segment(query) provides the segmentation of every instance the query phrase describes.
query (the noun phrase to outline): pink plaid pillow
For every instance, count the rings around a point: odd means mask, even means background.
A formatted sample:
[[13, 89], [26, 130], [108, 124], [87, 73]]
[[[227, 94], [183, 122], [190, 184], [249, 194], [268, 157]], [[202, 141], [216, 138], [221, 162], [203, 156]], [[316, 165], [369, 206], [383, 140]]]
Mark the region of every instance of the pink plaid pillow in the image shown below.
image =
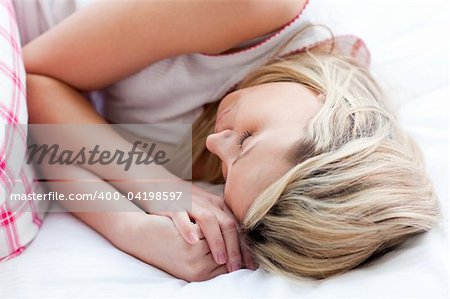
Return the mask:
[[38, 211], [43, 211], [42, 203], [35, 201], [10, 201], [10, 194], [28, 194], [36, 190], [37, 186], [33, 181], [33, 170], [24, 163], [25, 159], [27, 131], [26, 125], [28, 118], [26, 103], [26, 87], [25, 80], [26, 76], [21, 53], [21, 47], [14, 10], [10, 0], [0, 0], [0, 261], [4, 261], [21, 253], [29, 242], [35, 237], [42, 222], [44, 213]]

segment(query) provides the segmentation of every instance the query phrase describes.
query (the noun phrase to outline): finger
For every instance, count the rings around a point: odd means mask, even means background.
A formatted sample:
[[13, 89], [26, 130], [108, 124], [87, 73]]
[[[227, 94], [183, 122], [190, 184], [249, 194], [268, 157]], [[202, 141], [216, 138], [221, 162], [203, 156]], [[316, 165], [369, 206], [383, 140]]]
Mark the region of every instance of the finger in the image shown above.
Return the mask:
[[175, 226], [182, 237], [190, 244], [194, 244], [200, 240], [200, 238], [192, 222], [191, 221], [189, 216], [187, 212], [176, 212], [172, 213], [169, 213], [169, 216], [172, 220]]
[[235, 217], [234, 214], [230, 209], [225, 203], [224, 201], [224, 204], [222, 208], [221, 209], [227, 214], [233, 217]]
[[242, 265], [242, 261], [239, 236], [238, 235], [237, 224], [234, 218], [235, 217], [231, 217], [219, 209], [216, 213], [225, 243], [228, 258], [227, 263], [227, 271], [232, 272], [241, 269]]
[[212, 254], [217, 264], [225, 264], [227, 261], [227, 257], [225, 244], [219, 223], [215, 214], [208, 210], [200, 207], [198, 207], [193, 214], [194, 218], [199, 225], [207, 241], [210, 248]]
[[193, 223], [193, 225], [194, 229], [198, 236], [200, 240], [204, 239], [205, 238], [201, 229], [199, 225], [195, 223]]

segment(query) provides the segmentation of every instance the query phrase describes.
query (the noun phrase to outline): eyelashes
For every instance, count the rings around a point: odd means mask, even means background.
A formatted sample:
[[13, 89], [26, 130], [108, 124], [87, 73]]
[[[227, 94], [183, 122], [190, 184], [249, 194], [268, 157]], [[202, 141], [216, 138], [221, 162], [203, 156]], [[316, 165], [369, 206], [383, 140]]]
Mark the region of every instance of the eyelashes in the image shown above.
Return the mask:
[[236, 142], [241, 148], [243, 144], [247, 138], [251, 136], [251, 133], [249, 131], [245, 131], [237, 138]]

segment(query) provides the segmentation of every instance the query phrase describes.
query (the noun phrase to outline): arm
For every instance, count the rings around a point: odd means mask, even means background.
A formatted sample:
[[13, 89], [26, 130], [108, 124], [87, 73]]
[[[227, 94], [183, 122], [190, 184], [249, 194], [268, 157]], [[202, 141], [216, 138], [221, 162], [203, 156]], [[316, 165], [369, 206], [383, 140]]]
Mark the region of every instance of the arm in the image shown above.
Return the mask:
[[[76, 203], [76, 202], [63, 201], [59, 202], [80, 219], [106, 238], [119, 249], [147, 263], [157, 267], [187, 281], [199, 281], [209, 279], [226, 272], [226, 265], [218, 265], [211, 256], [207, 242], [202, 236], [201, 230], [194, 224], [194, 228], [201, 239], [192, 245], [185, 242], [178, 232], [169, 218], [146, 214], [132, 203], [127, 200], [120, 199], [117, 201], [89, 202], [87, 207], [85, 202]], [[101, 181], [98, 177], [84, 169], [74, 166], [59, 166], [43, 169], [49, 177], [53, 177], [52, 172], [56, 173], [61, 178], [72, 178], [77, 177], [99, 181], [95, 184], [79, 183], [73, 180], [69, 183], [53, 182], [48, 183], [51, 190], [56, 191], [68, 198], [70, 194], [92, 194], [96, 191], [103, 192], [117, 192], [117, 190], [107, 183]], [[96, 212], [81, 212], [87, 208]]]
[[[219, 52], [245, 40], [268, 32], [284, 24], [292, 18], [303, 5], [302, 1], [264, 1], [260, 0], [220, 1], [197, 0], [199, 1], [130, 1], [96, 2], [75, 13], [47, 32], [24, 47], [23, 52], [27, 74], [28, 100], [30, 123], [47, 123], [54, 124], [71, 123], [102, 124], [106, 123], [77, 91], [101, 88], [113, 83], [155, 61], [174, 55], [191, 52]], [[115, 169], [97, 168], [92, 170], [103, 179]], [[87, 136], [72, 136], [75, 144], [86, 143]], [[171, 175], [160, 168], [159, 173], [155, 177], [166, 177]]]
[[188, 1], [102, 1], [96, 2], [73, 14], [56, 26], [24, 47], [23, 53], [27, 72], [49, 76], [65, 82], [78, 90], [91, 90], [103, 88], [159, 60], [172, 56], [193, 52], [210, 53], [220, 53], [242, 42], [273, 31], [290, 21], [304, 5], [305, 1], [283, 0], [278, 1], [266, 0], [214, 1], [203, 0]]
[[[154, 62], [170, 56], [193, 52], [218, 53], [226, 50], [243, 41], [269, 32], [283, 25], [293, 18], [303, 3], [295, 1], [206, 1], [119, 1], [95, 3], [76, 13], [26, 46], [23, 51], [27, 75], [28, 100], [30, 123], [45, 123], [54, 124], [71, 123], [104, 124], [103, 120], [77, 90], [90, 90], [105, 87]], [[109, 231], [107, 223], [115, 220], [118, 215], [112, 214], [95, 214], [86, 213], [77, 215], [98, 231], [110, 238], [115, 231]], [[211, 251], [216, 252], [222, 251], [225, 246], [221, 236], [215, 236], [221, 239], [217, 242], [212, 242]], [[100, 178], [116, 170], [107, 168], [90, 169]], [[80, 144], [99, 140], [89, 140], [89, 136], [73, 136], [73, 142]], [[151, 170], [155, 177], [169, 175], [162, 166]], [[203, 227], [209, 227], [205, 221]]]
[[[193, 188], [190, 182], [186, 182], [172, 174], [162, 166], [152, 164], [148, 165], [134, 166], [125, 172], [114, 164], [100, 165], [90, 165], [86, 163], [80, 166], [64, 165], [57, 171], [49, 168], [45, 175], [46, 179], [59, 179], [72, 180], [70, 192], [62, 188], [60, 183], [50, 184], [49, 189], [63, 193], [82, 193], [93, 194], [97, 191], [102, 192], [116, 188], [121, 191], [134, 193], [151, 191], [134, 178], [168, 179], [177, 181], [176, 186], [187, 188], [192, 188], [192, 202], [202, 201], [202, 209], [197, 211], [203, 216], [196, 219], [210, 247], [211, 252], [210, 256], [220, 265], [227, 263], [227, 268], [231, 271], [232, 264], [241, 264], [240, 247], [236, 230], [230, 231], [230, 225], [235, 226], [234, 217], [225, 214], [209, 202], [209, 198], [218, 197], [197, 187]], [[37, 75], [27, 75], [27, 97], [29, 109], [36, 110], [45, 107], [40, 114], [30, 114], [30, 123], [48, 123], [50, 118], [52, 124], [106, 124], [89, 103], [77, 92], [66, 84], [48, 77]], [[107, 225], [111, 221], [115, 221], [123, 216], [112, 213], [90, 213], [77, 211], [93, 211], [92, 202], [82, 202], [63, 202], [68, 210], [73, 212], [77, 216], [115, 244], [134, 245], [144, 250], [136, 256], [144, 255], [147, 250], [133, 243], [117, 243], [117, 239], [127, 235], [114, 234], [115, 228]], [[97, 144], [103, 149], [121, 150], [126, 153], [131, 148], [128, 142], [112, 131], [98, 136], [86, 135], [82, 130], [71, 130], [67, 143], [57, 142], [60, 146], [78, 153], [80, 147], [92, 148]], [[199, 236], [185, 212], [176, 213], [176, 224], [181, 222], [177, 219], [187, 220], [179, 231], [186, 241], [194, 245], [199, 241], [198, 236], [195, 240], [191, 239], [191, 233], [195, 232]], [[82, 184], [73, 188], [77, 178], [84, 180], [88, 179], [93, 174], [99, 181], [108, 178], [121, 179], [110, 184]], [[109, 202], [99, 202], [95, 210], [102, 211], [116, 210], [119, 204], [128, 205], [123, 209], [128, 210], [129, 206], [134, 204], [126, 200], [120, 203], [114, 202], [111, 208], [106, 206]], [[151, 201], [135, 201], [144, 211], [153, 212]], [[225, 252], [229, 252], [225, 260], [221, 259]], [[227, 233], [223, 235], [219, 232], [226, 229]], [[122, 181], [126, 182], [125, 191]], [[216, 215], [220, 214], [221, 218], [217, 219]], [[204, 266], [211, 267], [210, 263]], [[139, 242], [138, 238], [133, 241]], [[160, 253], [159, 257], [165, 256]], [[85, 175], [76, 176], [81, 173]]]

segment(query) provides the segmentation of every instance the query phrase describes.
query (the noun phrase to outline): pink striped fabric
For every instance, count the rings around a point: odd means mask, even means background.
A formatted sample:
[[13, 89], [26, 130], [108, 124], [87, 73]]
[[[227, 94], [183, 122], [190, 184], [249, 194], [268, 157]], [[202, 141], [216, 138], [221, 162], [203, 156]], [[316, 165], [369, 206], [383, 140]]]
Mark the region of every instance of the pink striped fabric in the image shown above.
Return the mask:
[[5, 261], [20, 254], [35, 236], [41, 226], [43, 217], [42, 208], [37, 206], [41, 202], [29, 201], [10, 201], [10, 194], [27, 194], [38, 191], [37, 186], [33, 181], [33, 170], [24, 163], [25, 159], [28, 115], [26, 105], [26, 98], [25, 71], [22, 59], [21, 46], [13, 5], [10, 0], [0, 0], [0, 261]]

